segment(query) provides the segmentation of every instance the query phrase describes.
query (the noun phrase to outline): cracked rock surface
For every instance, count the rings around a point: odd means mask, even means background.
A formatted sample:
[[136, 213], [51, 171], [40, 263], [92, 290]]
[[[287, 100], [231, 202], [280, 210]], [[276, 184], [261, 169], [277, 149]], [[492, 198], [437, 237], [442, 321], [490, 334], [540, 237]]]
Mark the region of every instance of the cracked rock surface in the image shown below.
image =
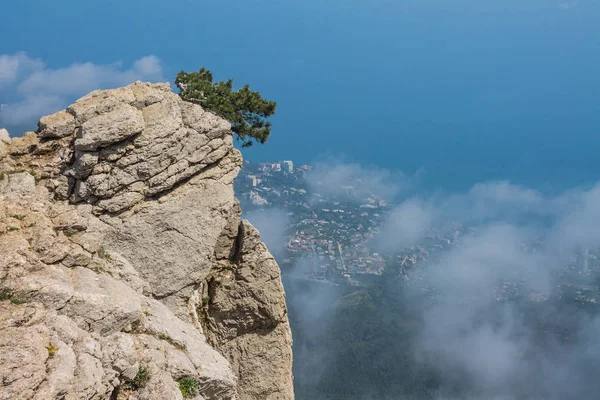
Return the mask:
[[0, 131], [0, 399], [182, 399], [178, 381], [186, 376], [199, 384], [196, 399], [293, 399], [291, 337], [279, 268], [252, 225], [240, 219], [241, 211], [233, 193], [233, 181], [242, 164], [241, 154], [233, 147], [229, 123], [193, 104], [184, 102], [165, 84], [136, 83], [124, 88], [92, 92], [61, 112], [40, 119], [38, 132], [11, 139]]

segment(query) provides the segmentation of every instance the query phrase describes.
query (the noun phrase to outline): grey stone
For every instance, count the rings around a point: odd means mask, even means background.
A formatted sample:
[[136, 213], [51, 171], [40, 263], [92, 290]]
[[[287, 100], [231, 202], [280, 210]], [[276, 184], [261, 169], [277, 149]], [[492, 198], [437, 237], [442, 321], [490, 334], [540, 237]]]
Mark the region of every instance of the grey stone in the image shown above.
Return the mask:
[[111, 144], [117, 143], [132, 136], [141, 132], [144, 128], [144, 119], [141, 113], [133, 107], [126, 105], [122, 105], [115, 108], [108, 113], [90, 119], [83, 124], [75, 142], [75, 149], [82, 151], [93, 151]]
[[[0, 141], [0, 173], [7, 172], [0, 181], [0, 288], [19, 302], [0, 301], [0, 378], [3, 384], [0, 399], [109, 398], [120, 388], [118, 399], [182, 399], [177, 380], [186, 375], [198, 380], [201, 393], [195, 399], [216, 400], [293, 399], [291, 338], [279, 268], [250, 223], [240, 221], [241, 212], [231, 185], [242, 164], [241, 153], [234, 148], [229, 123], [196, 105], [182, 101], [166, 84], [136, 83], [127, 87], [90, 93], [63, 111], [41, 119], [39, 134], [30, 133], [7, 142]], [[143, 365], [150, 378], [145, 386], [131, 392], [124, 383], [133, 379]], [[215, 296], [207, 307], [201, 300], [210, 288]]]
[[39, 136], [42, 138], [59, 138], [69, 136], [74, 133], [76, 125], [75, 118], [71, 114], [64, 110], [48, 116], [42, 117], [39, 122]]
[[[238, 396], [245, 399], [288, 399], [293, 398], [291, 335], [285, 303], [285, 295], [281, 282], [279, 269], [274, 259], [260, 240], [259, 232], [245, 219], [240, 225], [242, 243], [238, 257], [239, 261], [232, 270], [222, 270], [214, 274], [207, 288], [213, 294], [208, 310], [212, 324], [216, 324], [216, 329], [206, 332], [210, 339], [230, 361], [234, 369], [239, 371], [241, 377], [239, 385]], [[269, 360], [268, 364], [260, 360]]]

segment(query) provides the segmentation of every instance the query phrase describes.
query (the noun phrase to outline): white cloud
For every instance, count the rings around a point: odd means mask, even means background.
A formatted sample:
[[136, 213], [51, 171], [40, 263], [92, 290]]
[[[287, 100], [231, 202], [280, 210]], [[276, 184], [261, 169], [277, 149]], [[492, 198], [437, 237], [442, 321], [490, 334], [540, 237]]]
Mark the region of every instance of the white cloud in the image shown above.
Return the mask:
[[53, 95], [36, 95], [28, 96], [17, 102], [8, 104], [2, 110], [2, 115], [0, 121], [8, 126], [17, 126], [35, 123], [40, 117], [61, 109], [65, 106], [65, 98]]
[[459, 246], [448, 253], [428, 272], [427, 277], [431, 284], [449, 293], [459, 295], [466, 292], [472, 293], [477, 292], [481, 295], [489, 294], [499, 280], [512, 280], [517, 275], [531, 286], [539, 290], [547, 290], [549, 285], [549, 275], [554, 263], [548, 255], [541, 253], [528, 253], [522, 250], [520, 244], [526, 242], [535, 236], [536, 231], [503, 223], [489, 225], [481, 229], [476, 236], [465, 238]]
[[133, 65], [133, 70], [142, 75], [152, 77], [152, 76], [159, 77], [162, 75], [162, 66], [160, 60], [155, 56], [150, 55], [142, 58], [135, 61]]
[[243, 214], [243, 218], [247, 219], [250, 223], [258, 229], [262, 240], [274, 257], [278, 258], [282, 255], [284, 247], [285, 230], [290, 222], [290, 218], [283, 209], [275, 208], [270, 208], [268, 209], [258, 209]]
[[434, 209], [428, 204], [415, 198], [404, 202], [393, 210], [387, 220], [384, 224], [378, 237], [377, 242], [381, 250], [388, 252], [413, 246], [421, 239], [426, 231], [431, 225], [435, 217]]
[[36, 71], [26, 78], [18, 87], [19, 92], [24, 94], [37, 93], [50, 93], [62, 95], [81, 95], [96, 89], [126, 85], [139, 79], [155, 80], [161, 78], [162, 71], [159, 60], [153, 56], [148, 56], [134, 62], [133, 67], [124, 70], [121, 62], [104, 65], [97, 65], [90, 62], [79, 64], [73, 64], [67, 67], [55, 69], [44, 69]]
[[43, 68], [44, 64], [41, 60], [33, 59], [29, 58], [25, 53], [21, 52], [13, 55], [5, 54], [0, 54], [0, 85], [5, 85], [14, 83], [20, 75], [29, 71]]
[[579, 246], [586, 247], [597, 247], [600, 243], [600, 183], [589, 190], [585, 191], [574, 191], [555, 200], [551, 204], [560, 204], [556, 209], [559, 214], [558, 221], [552, 234], [551, 239], [552, 247], [557, 250], [570, 251]]
[[410, 178], [401, 172], [377, 167], [366, 167], [353, 163], [346, 163], [336, 159], [331, 159], [324, 162], [317, 163], [314, 170], [308, 175], [308, 182], [313, 192], [328, 196], [336, 196], [348, 200], [362, 200], [371, 195], [390, 201], [400, 192], [409, 188], [412, 184]]
[[481, 202], [490, 202], [494, 204], [503, 204], [521, 206], [527, 207], [539, 205], [542, 200], [541, 195], [534, 190], [515, 185], [507, 181], [494, 182], [478, 183], [469, 191], [469, 195]]
[[[521, 398], [589, 398], [591, 380], [584, 359], [597, 363], [598, 351], [587, 357], [591, 344], [595, 349], [600, 326], [600, 319], [592, 320], [586, 314], [570, 315], [570, 309], [558, 309], [553, 303], [547, 306], [547, 321], [564, 320], [563, 324], [578, 334], [568, 346], [557, 343], [547, 343], [546, 352], [540, 352], [538, 322], [529, 315], [527, 303], [512, 302], [502, 303], [496, 301], [500, 281], [517, 283], [538, 293], [557, 293], [556, 272], [565, 268], [565, 261], [572, 251], [583, 246], [597, 246], [600, 241], [600, 184], [586, 190], [574, 190], [559, 196], [544, 196], [535, 191], [503, 182], [477, 184], [468, 194], [453, 196], [451, 207], [461, 209], [480, 208], [480, 215], [497, 217], [499, 221], [482, 221], [476, 235], [467, 235], [437, 260], [419, 270], [417, 284], [435, 287], [437, 295], [424, 307], [423, 324], [418, 332], [415, 350], [420, 358], [432, 362], [443, 371], [448, 382], [466, 382], [477, 393], [470, 398], [510, 399]], [[526, 214], [532, 209], [541, 214], [551, 216], [554, 222], [543, 229], [515, 224], [504, 218], [507, 214], [499, 210], [514, 208], [513, 215]], [[521, 244], [539, 239], [542, 233], [549, 240], [535, 251], [526, 251]], [[550, 385], [554, 396], [515, 395], [521, 390], [529, 389], [530, 393], [542, 393]], [[418, 216], [426, 203], [429, 210], [443, 211], [422, 200], [420, 206], [411, 210]], [[399, 225], [398, 236], [407, 235], [401, 230], [410, 224]], [[443, 200], [438, 200], [437, 205], [443, 204]], [[573, 393], [584, 395], [568, 396]]]
[[549, 212], [548, 205], [542, 195], [534, 190], [513, 184], [507, 181], [495, 181], [475, 184], [468, 193], [449, 196], [438, 200], [439, 205], [446, 217], [472, 223], [478, 223], [491, 220], [513, 220], [525, 214], [543, 215]]
[[33, 125], [40, 117], [57, 111], [65, 107], [76, 98], [96, 89], [103, 89], [122, 86], [138, 80], [159, 81], [163, 79], [161, 61], [155, 56], [147, 56], [134, 61], [130, 67], [125, 67], [121, 61], [108, 64], [95, 64], [91, 62], [75, 63], [65, 67], [55, 68], [49, 68], [40, 60], [31, 58], [24, 53], [19, 53], [12, 55], [0, 55], [0, 83], [9, 88], [3, 90], [15, 99], [3, 108], [1, 123], [11, 126]]

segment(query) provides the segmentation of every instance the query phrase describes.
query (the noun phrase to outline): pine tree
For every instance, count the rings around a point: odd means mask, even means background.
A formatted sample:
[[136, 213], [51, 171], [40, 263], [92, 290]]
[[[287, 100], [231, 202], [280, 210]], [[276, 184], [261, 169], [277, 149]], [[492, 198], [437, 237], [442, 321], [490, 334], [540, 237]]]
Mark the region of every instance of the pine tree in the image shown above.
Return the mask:
[[266, 142], [271, 132], [271, 123], [266, 119], [275, 113], [276, 103], [262, 98], [259, 92], [251, 91], [247, 84], [237, 91], [233, 91], [233, 79], [222, 82], [213, 82], [213, 77], [210, 71], [203, 67], [197, 72], [187, 73], [182, 71], [176, 75], [175, 83], [180, 91], [179, 95], [185, 100], [199, 104], [204, 108], [231, 122], [233, 131], [236, 135], [236, 139], [240, 141], [243, 147], [248, 147], [253, 144], [253, 140], [262, 144]]

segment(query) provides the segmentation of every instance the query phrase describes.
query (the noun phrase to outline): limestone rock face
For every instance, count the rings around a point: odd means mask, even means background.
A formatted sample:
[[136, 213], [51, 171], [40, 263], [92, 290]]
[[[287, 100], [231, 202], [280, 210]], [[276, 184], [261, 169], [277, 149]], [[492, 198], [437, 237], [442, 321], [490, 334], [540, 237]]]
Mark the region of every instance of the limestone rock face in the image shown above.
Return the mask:
[[92, 92], [64, 110], [40, 120], [38, 133], [29, 132], [20, 138], [0, 137], [0, 348], [0, 399], [182, 399], [178, 381], [189, 377], [198, 383], [197, 399], [293, 399], [291, 337], [279, 268], [250, 223], [240, 220], [240, 210], [231, 185], [242, 164], [241, 154], [233, 148], [230, 124], [196, 105], [182, 101], [166, 84], [137, 83], [123, 88]]
[[[293, 398], [293, 386], [291, 370], [292, 358], [288, 350], [292, 345], [287, 323], [287, 310], [285, 306], [285, 294], [281, 285], [279, 268], [274, 259], [261, 241], [257, 230], [248, 221], [242, 221], [237, 244], [237, 263], [232, 267], [226, 266], [212, 276], [206, 289], [211, 301], [207, 311], [210, 316], [209, 321], [215, 327], [208, 330], [208, 337], [224, 355], [231, 360], [233, 368], [245, 380], [257, 384], [241, 386], [239, 390], [241, 398], [264, 399], [286, 399]], [[285, 362], [272, 363], [268, 360], [285, 360]]]
[[10, 142], [10, 138], [9, 134], [7, 130], [2, 128], [1, 130], [0, 128], [0, 142], [6, 142], [4, 143]]

